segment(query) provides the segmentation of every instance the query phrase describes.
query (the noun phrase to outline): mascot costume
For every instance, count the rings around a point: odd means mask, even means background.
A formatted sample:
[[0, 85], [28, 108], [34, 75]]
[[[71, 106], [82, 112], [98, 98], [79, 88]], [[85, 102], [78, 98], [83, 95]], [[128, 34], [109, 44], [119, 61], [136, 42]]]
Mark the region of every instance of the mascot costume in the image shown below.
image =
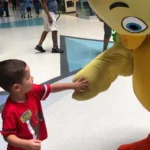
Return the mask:
[[[89, 86], [87, 90], [83, 93], [73, 92], [73, 98], [80, 101], [87, 100], [92, 98], [96, 96], [100, 93], [107, 90], [110, 86], [113, 81], [119, 76], [128, 76], [132, 75], [134, 92], [137, 98], [144, 107], [150, 112], [150, 0], [93, 0], [89, 0], [89, 4], [99, 17], [110, 26], [113, 30], [117, 32], [116, 38], [113, 47], [109, 49], [102, 53], [75, 75], [73, 82], [77, 80], [82, 77], [86, 78], [89, 82]], [[150, 150], [150, 134], [148, 137], [140, 141], [133, 143], [125, 145], [120, 146], [117, 150]]]

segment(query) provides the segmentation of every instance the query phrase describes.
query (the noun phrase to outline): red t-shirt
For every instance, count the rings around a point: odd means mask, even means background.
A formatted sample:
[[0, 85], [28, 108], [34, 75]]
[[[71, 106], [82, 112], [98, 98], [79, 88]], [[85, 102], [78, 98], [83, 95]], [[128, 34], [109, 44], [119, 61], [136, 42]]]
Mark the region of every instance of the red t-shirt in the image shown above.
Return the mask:
[[[50, 93], [51, 89], [50, 85], [33, 85], [31, 92], [30, 90], [27, 94], [26, 93], [27, 101], [23, 103], [18, 103], [14, 101], [9, 98], [7, 99], [6, 103], [2, 112], [2, 121], [3, 119], [2, 134], [3, 136], [7, 136], [11, 134], [13, 134], [22, 139], [36, 139], [43, 140], [47, 138], [47, 131], [45, 123], [42, 109], [40, 100], [41, 101], [46, 99]], [[22, 150], [24, 149], [14, 147], [8, 144], [7, 150]]]

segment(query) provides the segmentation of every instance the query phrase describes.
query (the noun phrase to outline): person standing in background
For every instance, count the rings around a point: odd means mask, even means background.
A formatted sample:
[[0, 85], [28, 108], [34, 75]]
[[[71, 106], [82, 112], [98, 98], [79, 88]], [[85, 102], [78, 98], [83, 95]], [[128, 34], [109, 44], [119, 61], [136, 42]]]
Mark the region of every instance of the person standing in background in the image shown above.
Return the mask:
[[19, 5], [21, 14], [21, 18], [26, 18], [25, 15], [25, 0], [19, 0]]
[[104, 23], [104, 38], [103, 51], [105, 51], [108, 47], [109, 41], [111, 36], [112, 30], [98, 15], [97, 16], [99, 20], [100, 21]]
[[8, 4], [8, 0], [4, 0], [4, 10], [6, 14], [5, 18], [6, 17], [9, 17], [9, 13]]
[[31, 2], [32, 4], [31, 0], [25, 0], [26, 10], [27, 10], [28, 18], [32, 18], [31, 11]]
[[55, 14], [57, 10], [57, 1], [55, 0], [41, 0], [42, 5], [43, 9], [42, 13], [44, 22], [44, 30], [41, 36], [40, 40], [38, 44], [35, 48], [37, 50], [41, 52], [47, 52], [43, 49], [42, 45], [46, 37], [49, 32], [52, 32], [52, 38], [53, 44], [52, 53], [63, 53], [63, 49], [62, 51], [59, 47], [58, 49], [58, 42], [57, 35], [58, 27], [56, 21], [56, 16]]
[[33, 3], [37, 17], [39, 17], [40, 11], [40, 4], [39, 0], [33, 0]]
[[16, 11], [16, 7], [17, 3], [16, 0], [12, 0], [13, 10], [14, 11]]
[[3, 2], [4, 1], [0, 0], [0, 17], [3, 17], [4, 13], [4, 8], [3, 10], [4, 7]]

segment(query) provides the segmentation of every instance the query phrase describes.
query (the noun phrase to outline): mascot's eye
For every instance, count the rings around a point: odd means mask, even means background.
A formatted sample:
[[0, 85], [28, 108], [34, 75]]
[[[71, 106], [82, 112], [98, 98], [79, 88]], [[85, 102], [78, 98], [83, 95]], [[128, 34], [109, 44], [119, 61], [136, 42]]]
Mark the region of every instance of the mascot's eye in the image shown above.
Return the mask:
[[135, 17], [127, 17], [122, 20], [122, 24], [123, 28], [132, 33], [139, 33], [145, 30], [146, 30], [147, 26], [145, 22]]

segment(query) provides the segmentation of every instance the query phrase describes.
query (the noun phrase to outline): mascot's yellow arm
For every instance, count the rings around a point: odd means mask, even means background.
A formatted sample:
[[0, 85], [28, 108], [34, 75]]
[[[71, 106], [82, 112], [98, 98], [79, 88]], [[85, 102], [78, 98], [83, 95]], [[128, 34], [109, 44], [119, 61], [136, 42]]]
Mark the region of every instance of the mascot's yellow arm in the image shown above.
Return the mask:
[[86, 66], [80, 71], [76, 74], [73, 80], [73, 82], [80, 78], [81, 77], [83, 77], [87, 79], [89, 83], [89, 87], [88, 88], [84, 93], [74, 92], [73, 94], [73, 98], [77, 100], [87, 100], [94, 97], [101, 92], [102, 92], [108, 89], [113, 81], [119, 76], [117, 75], [127, 76], [132, 75], [133, 71], [133, 56], [132, 51], [131, 51], [127, 49], [122, 45], [122, 41], [123, 37], [121, 39], [119, 35], [115, 44], [114, 44], [112, 48], [109, 49], [102, 53], [98, 56], [90, 63]]

